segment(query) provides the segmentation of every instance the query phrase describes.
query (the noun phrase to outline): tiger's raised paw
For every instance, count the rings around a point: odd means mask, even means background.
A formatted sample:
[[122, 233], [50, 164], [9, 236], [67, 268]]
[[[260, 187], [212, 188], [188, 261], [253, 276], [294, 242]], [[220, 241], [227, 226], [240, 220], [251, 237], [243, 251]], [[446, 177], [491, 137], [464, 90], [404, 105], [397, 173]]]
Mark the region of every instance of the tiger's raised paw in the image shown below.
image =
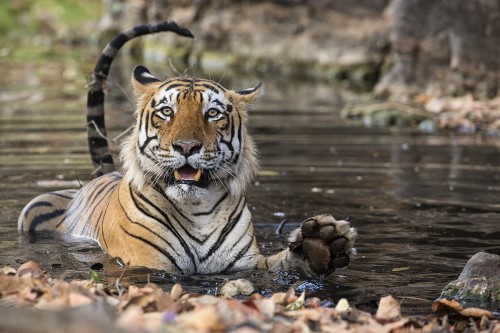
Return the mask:
[[355, 253], [353, 246], [357, 235], [355, 229], [350, 227], [350, 223], [344, 220], [336, 220], [330, 215], [320, 215], [306, 219], [302, 224], [301, 227], [292, 232], [289, 239], [289, 250], [306, 264], [301, 267], [306, 273], [314, 275], [326, 275], [331, 273], [337, 268], [344, 267], [348, 265]]

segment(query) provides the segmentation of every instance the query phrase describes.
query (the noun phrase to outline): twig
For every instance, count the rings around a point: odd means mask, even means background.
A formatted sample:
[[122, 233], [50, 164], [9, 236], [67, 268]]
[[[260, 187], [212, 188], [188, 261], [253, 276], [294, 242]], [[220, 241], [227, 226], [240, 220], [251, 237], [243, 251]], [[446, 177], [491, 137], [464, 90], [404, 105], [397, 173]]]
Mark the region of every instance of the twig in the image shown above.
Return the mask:
[[99, 167], [94, 170], [91, 174], [92, 177], [102, 169], [102, 165], [99, 166]]
[[103, 138], [107, 140], [109, 140], [100, 130], [94, 120], [92, 120], [86, 124], [88, 125], [86, 126], [93, 125], [98, 134]]
[[168, 58], [169, 64], [172, 69], [178, 76], [182, 76], [183, 77], [187, 76], [187, 72], [195, 65], [193, 64], [192, 64], [185, 69], [182, 73], [178, 70], [177, 69], [174, 65], [172, 61], [172, 58]]
[[121, 85], [117, 82], [112, 81], [111, 84], [117, 87], [123, 94], [127, 99], [129, 103], [129, 104], [133, 105], [133, 103], [129, 96], [127, 91], [124, 89], [122, 85]]
[[416, 297], [407, 296], [403, 296], [399, 298], [403, 299], [402, 300], [401, 304], [405, 299], [420, 301], [425, 302], [430, 302], [432, 301], [427, 299]]
[[78, 171], [74, 170], [76, 179], [77, 180], [80, 187], [80, 188], [84, 186], [83, 185], [82, 182], [81, 182], [77, 172]]
[[177, 70], [177, 69], [174, 65], [172, 61], [172, 58], [170, 57], [169, 56], [168, 61], [170, 66], [173, 71], [179, 76], [183, 76], [183, 74]]
[[120, 283], [120, 282], [129, 266], [128, 264], [127, 264], [121, 273], [119, 277], [116, 281], [115, 283], [115, 287], [118, 292], [118, 296], [121, 296], [123, 294], [124, 290], [124, 289], [121, 288]]
[[132, 125], [129, 127], [121, 133], [111, 140], [114, 142], [119, 139], [125, 135], [133, 129], [135, 125]]

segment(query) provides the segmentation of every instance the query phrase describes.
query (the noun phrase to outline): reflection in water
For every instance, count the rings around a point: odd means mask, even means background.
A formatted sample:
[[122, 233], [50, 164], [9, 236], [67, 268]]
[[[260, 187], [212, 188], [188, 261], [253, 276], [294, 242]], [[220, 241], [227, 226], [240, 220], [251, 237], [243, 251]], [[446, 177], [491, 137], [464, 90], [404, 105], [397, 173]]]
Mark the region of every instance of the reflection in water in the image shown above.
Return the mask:
[[[328, 212], [339, 218], [349, 218], [360, 234], [357, 242], [358, 256], [348, 268], [339, 270], [325, 279], [305, 279], [295, 274], [256, 272], [244, 272], [237, 275], [248, 277], [263, 294], [290, 288], [306, 289], [327, 301], [347, 297], [353, 304], [367, 304], [388, 293], [404, 299], [403, 310], [414, 313], [430, 313], [430, 304], [446, 283], [456, 278], [468, 258], [482, 249], [500, 255], [500, 167], [498, 138], [460, 136], [450, 133], [416, 134], [408, 130], [354, 127], [340, 119], [339, 112], [345, 96], [326, 84], [282, 82], [266, 79], [266, 95], [251, 114], [250, 126], [261, 152], [262, 172], [249, 190], [248, 197], [263, 253], [272, 253], [286, 245], [285, 236], [274, 235], [275, 227], [284, 219], [290, 220], [283, 231], [288, 232], [307, 216]], [[92, 264], [104, 263], [100, 276], [105, 282], [113, 283], [124, 270], [92, 243], [80, 240], [65, 240], [52, 234], [19, 235], [16, 230], [17, 216], [25, 203], [37, 194], [88, 179], [92, 167], [86, 148], [84, 74], [77, 78], [82, 81], [62, 81], [53, 73], [63, 73], [66, 65], [49, 64], [50, 69], [20, 66], [0, 77], [1, 86], [8, 87], [0, 98], [0, 199], [2, 218], [0, 222], [0, 265], [16, 265], [30, 259], [35, 259], [54, 276], [88, 278]], [[126, 270], [124, 281], [143, 283], [150, 281], [167, 287], [180, 281], [188, 291], [215, 293], [224, 280], [235, 276], [204, 276], [182, 277], [135, 268]], [[111, 138], [115, 137], [130, 125], [132, 117], [131, 103], [121, 95], [120, 89], [115, 89], [108, 105], [107, 121]], [[253, 85], [257, 80], [240, 79], [223, 84], [238, 89]], [[29, 77], [32, 84], [24, 85], [17, 80]], [[164, 69], [153, 68], [154, 73], [164, 73]]]

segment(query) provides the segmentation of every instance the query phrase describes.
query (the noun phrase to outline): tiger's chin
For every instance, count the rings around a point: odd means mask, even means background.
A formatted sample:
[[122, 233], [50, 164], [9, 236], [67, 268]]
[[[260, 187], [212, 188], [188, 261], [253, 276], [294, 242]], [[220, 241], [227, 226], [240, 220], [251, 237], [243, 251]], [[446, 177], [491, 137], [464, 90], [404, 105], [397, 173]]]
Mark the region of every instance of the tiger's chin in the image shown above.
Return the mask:
[[176, 201], [181, 203], [185, 203], [193, 205], [201, 204], [204, 199], [211, 194], [208, 189], [208, 184], [204, 187], [199, 186], [193, 182], [180, 181], [170, 184], [165, 188], [165, 192], [166, 196]]
[[198, 204], [202, 202], [204, 197], [209, 195], [210, 178], [206, 175], [209, 173], [201, 169], [195, 169], [187, 164], [176, 170], [171, 174], [167, 176], [167, 185], [165, 189], [165, 194], [170, 198], [178, 202], [192, 204]]

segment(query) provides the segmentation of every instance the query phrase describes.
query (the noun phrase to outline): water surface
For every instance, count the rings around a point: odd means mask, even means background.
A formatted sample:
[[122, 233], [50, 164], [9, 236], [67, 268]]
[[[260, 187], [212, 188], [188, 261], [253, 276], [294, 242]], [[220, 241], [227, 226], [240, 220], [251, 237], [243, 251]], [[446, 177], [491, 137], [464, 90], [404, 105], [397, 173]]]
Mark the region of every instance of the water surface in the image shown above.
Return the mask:
[[[250, 130], [257, 142], [261, 155], [262, 171], [248, 191], [248, 201], [254, 217], [257, 235], [264, 253], [274, 253], [286, 245], [286, 234], [307, 217], [321, 213], [330, 213], [339, 218], [348, 218], [359, 233], [356, 245], [358, 255], [351, 265], [323, 279], [306, 279], [296, 274], [256, 272], [247, 272], [230, 276], [205, 276], [183, 277], [141, 269], [129, 269], [121, 280], [140, 283], [155, 282], [167, 288], [176, 282], [181, 282], [187, 291], [215, 293], [224, 280], [241, 276], [249, 278], [264, 295], [292, 287], [308, 291], [329, 303], [346, 296], [352, 304], [369, 309], [380, 296], [390, 294], [403, 300], [403, 312], [417, 314], [430, 313], [430, 305], [447, 283], [457, 277], [468, 258], [480, 250], [500, 254], [500, 142], [498, 138], [444, 132], [421, 134], [409, 129], [359, 127], [340, 118], [340, 108], [354, 95], [327, 83], [297, 82], [284, 79], [264, 78], [267, 95], [256, 104], [250, 116]], [[16, 221], [21, 209], [32, 197], [47, 191], [77, 186], [88, 179], [92, 170], [87, 148], [85, 126], [85, 75], [91, 66], [70, 61], [55, 61], [42, 64], [3, 63], [0, 78], [0, 228], [0, 265], [16, 265], [30, 259], [38, 260], [53, 277], [88, 278], [91, 269], [98, 270], [103, 281], [113, 283], [122, 273], [122, 268], [91, 242], [58, 237], [52, 234], [24, 235], [16, 232]], [[124, 63], [111, 79], [113, 90], [107, 104], [107, 120], [110, 138], [114, 138], [131, 125], [133, 104], [129, 99], [128, 75], [135, 64]], [[221, 82], [233, 89], [245, 89], [257, 83], [257, 78], [225, 78]], [[164, 65], [152, 64], [153, 72], [163, 78], [171, 72]], [[275, 234], [276, 227], [284, 219], [288, 219], [283, 235]], [[112, 145], [117, 149], [119, 138]]]

